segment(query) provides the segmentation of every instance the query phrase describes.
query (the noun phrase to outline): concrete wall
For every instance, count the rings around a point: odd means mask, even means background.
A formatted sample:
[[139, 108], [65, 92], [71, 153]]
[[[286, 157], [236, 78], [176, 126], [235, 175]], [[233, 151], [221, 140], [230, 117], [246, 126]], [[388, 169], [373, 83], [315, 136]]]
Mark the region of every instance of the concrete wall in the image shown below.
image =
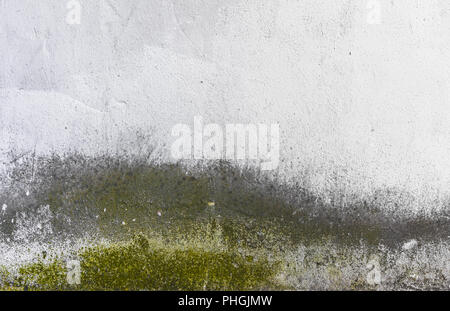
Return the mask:
[[[69, 25], [66, 21], [68, 0], [1, 0], [0, 8], [0, 88], [15, 89], [24, 94], [20, 99], [33, 101], [32, 96], [38, 96], [42, 105], [58, 105], [45, 97], [58, 92], [99, 112], [108, 112], [113, 105], [128, 122], [154, 128], [159, 141], [171, 143], [170, 130], [176, 123], [191, 123], [196, 114], [212, 122], [279, 122], [282, 130], [280, 174], [296, 179], [299, 171], [309, 170], [309, 183], [323, 193], [337, 186], [355, 193], [369, 193], [377, 188], [396, 187], [414, 191], [445, 193], [449, 187], [450, 111], [449, 94], [450, 2], [443, 0], [228, 0], [117, 0], [81, 1], [81, 24]], [[76, 113], [73, 118], [83, 123], [83, 113]], [[0, 97], [0, 105], [15, 104]]]

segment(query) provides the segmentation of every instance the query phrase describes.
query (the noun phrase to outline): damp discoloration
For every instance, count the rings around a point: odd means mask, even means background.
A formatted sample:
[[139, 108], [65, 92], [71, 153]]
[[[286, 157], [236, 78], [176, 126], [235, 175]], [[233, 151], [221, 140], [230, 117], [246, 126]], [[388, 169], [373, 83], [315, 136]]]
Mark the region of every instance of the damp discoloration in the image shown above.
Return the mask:
[[[21, 254], [19, 245], [28, 245], [32, 248], [43, 243], [48, 246], [44, 257], [39, 252], [40, 247], [24, 260], [15, 262], [14, 256], [5, 256], [1, 264], [4, 268], [6, 287], [12, 284], [38, 289], [70, 289], [64, 278], [66, 258], [80, 258], [84, 279], [79, 289], [182, 289], [186, 290], [209, 289], [404, 289], [417, 287], [423, 289], [446, 288], [449, 224], [445, 214], [436, 214], [432, 217], [389, 213], [375, 200], [344, 208], [323, 201], [305, 188], [286, 186], [256, 170], [239, 168], [225, 162], [199, 167], [161, 164], [115, 157], [87, 158], [83, 156], [73, 156], [33, 159], [34, 167], [26, 161], [10, 172], [10, 188], [1, 197], [9, 212], [3, 211], [1, 224], [2, 241], [15, 248]], [[382, 286], [374, 287], [365, 281], [366, 266], [372, 255], [378, 256], [384, 277]], [[148, 279], [132, 267], [146, 265], [158, 278]], [[200, 258], [205, 259], [200, 265], [186, 267], [182, 261], [192, 262]], [[33, 182], [21, 183], [31, 171], [35, 172]], [[178, 263], [177, 278], [181, 283], [170, 283]], [[217, 270], [216, 261], [222, 266], [231, 265], [229, 271]], [[108, 281], [95, 271], [105, 269]], [[205, 278], [204, 271], [210, 271], [211, 283]], [[171, 268], [161, 264], [160, 255]], [[384, 193], [384, 200], [389, 201], [390, 193]], [[413, 238], [414, 246], [405, 248]], [[233, 279], [228, 273], [235, 270]]]

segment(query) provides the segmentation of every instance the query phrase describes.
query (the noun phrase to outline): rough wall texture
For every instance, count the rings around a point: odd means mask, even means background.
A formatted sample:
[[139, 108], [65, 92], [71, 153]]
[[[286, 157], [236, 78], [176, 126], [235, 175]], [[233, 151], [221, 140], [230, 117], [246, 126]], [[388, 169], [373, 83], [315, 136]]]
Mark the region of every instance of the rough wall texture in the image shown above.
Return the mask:
[[[450, 181], [448, 159], [450, 126], [449, 83], [450, 5], [446, 0], [381, 0], [377, 1], [347, 0], [249, 0], [245, 1], [193, 0], [81, 0], [81, 24], [67, 24], [67, 0], [1, 0], [0, 8], [0, 89], [1, 136], [0, 148], [4, 153], [13, 145], [18, 149], [59, 150], [75, 149], [91, 151], [105, 143], [103, 132], [107, 129], [123, 130], [132, 125], [155, 129], [158, 141], [171, 143], [170, 129], [177, 123], [191, 123], [194, 116], [199, 115], [212, 122], [279, 122], [282, 130], [280, 173], [294, 179], [308, 167], [310, 182], [320, 192], [336, 185], [356, 193], [370, 192], [377, 188], [394, 187], [422, 193], [446, 192]], [[68, 138], [57, 138], [63, 128]]]

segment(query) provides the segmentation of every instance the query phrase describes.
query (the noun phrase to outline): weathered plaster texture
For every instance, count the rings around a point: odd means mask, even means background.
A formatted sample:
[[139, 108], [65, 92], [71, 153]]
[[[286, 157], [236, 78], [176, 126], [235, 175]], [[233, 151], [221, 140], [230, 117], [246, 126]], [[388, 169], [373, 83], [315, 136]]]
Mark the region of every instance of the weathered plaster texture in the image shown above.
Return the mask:
[[80, 26], [66, 24], [67, 0], [1, 0], [0, 5], [0, 91], [1, 149], [4, 153], [12, 147], [33, 150], [82, 150], [89, 152], [102, 146], [106, 129], [122, 130], [131, 124], [154, 129], [159, 141], [171, 143], [170, 130], [176, 123], [191, 123], [195, 115], [200, 115], [210, 122], [279, 122], [282, 130], [281, 174], [295, 178], [300, 171], [309, 167], [311, 183], [321, 192], [337, 183], [343, 188], [359, 193], [385, 187], [399, 187], [419, 193], [447, 192], [450, 182], [449, 156], [450, 114], [449, 92], [450, 2], [443, 0], [380, 0], [380, 20], [372, 21], [373, 11], [366, 0], [229, 0], [115, 0], [81, 1], [82, 11]]

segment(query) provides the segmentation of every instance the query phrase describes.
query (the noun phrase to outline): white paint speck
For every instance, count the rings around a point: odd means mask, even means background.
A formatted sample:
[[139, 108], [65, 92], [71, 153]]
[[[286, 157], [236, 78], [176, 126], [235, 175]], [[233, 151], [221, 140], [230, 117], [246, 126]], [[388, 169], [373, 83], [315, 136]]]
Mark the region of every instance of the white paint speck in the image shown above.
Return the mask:
[[414, 239], [411, 240], [405, 243], [402, 247], [402, 249], [406, 251], [411, 250], [417, 247], [418, 245], [418, 241]]

